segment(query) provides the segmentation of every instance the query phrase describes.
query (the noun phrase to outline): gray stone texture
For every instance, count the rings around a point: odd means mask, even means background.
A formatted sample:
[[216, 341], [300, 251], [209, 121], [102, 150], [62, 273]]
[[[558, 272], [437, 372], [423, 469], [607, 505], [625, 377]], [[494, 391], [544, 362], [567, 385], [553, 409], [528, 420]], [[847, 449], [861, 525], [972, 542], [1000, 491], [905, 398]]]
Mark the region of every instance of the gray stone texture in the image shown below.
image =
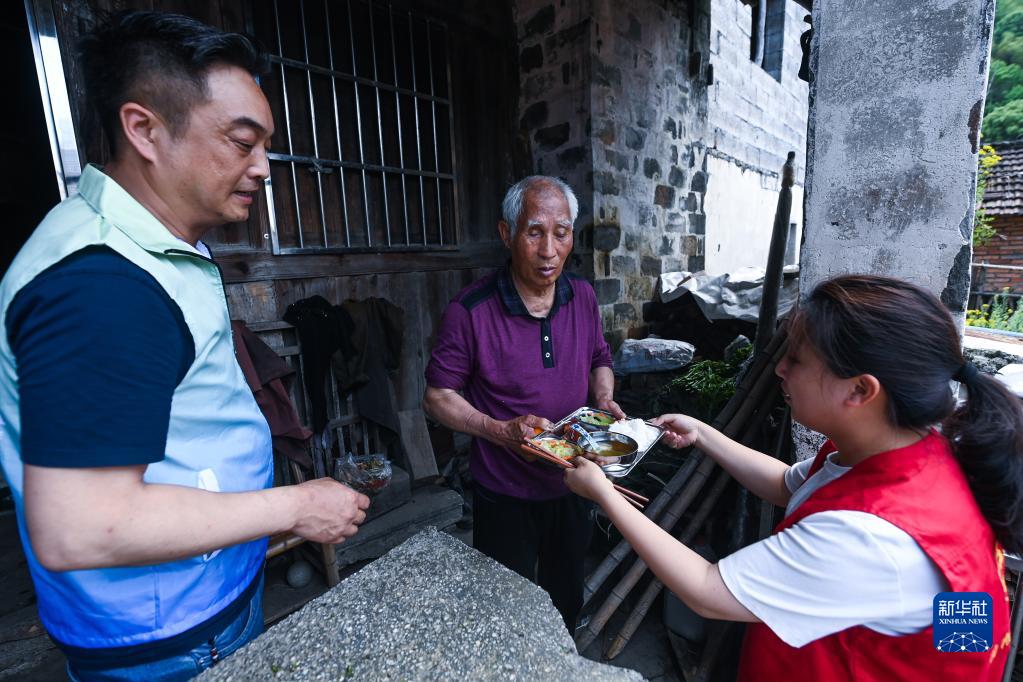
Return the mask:
[[554, 24], [555, 18], [555, 12], [554, 5], [549, 4], [542, 7], [529, 17], [524, 26], [526, 36], [543, 35], [550, 31]]
[[[581, 235], [593, 222], [593, 156], [597, 153], [591, 140], [594, 134], [615, 135], [615, 130], [605, 131], [589, 123], [589, 82], [592, 77], [590, 55], [590, 23], [580, 8], [543, 0], [514, 0], [511, 8], [517, 31], [519, 55], [528, 50], [542, 52], [543, 62], [528, 72], [520, 70], [519, 107], [524, 134], [533, 163], [533, 171], [562, 177], [572, 186], [579, 200], [579, 212], [576, 222], [576, 232]], [[594, 271], [593, 252], [581, 239], [577, 239], [569, 266], [576, 273], [592, 279]]]
[[[907, 4], [894, 0], [880, 0], [869, 7], [832, 0], [821, 0], [815, 8], [817, 22], [844, 39], [824, 41], [820, 33], [814, 37], [812, 67], [816, 75], [807, 175], [806, 216], [807, 231], [801, 254], [801, 290], [806, 294], [817, 282], [842, 272], [869, 272], [908, 279], [941, 296], [952, 311], [963, 311], [969, 282], [970, 238], [977, 164], [978, 129], [974, 114], [984, 99], [994, 0], [928, 0]], [[903, 38], [889, 45], [882, 64], [869, 37], [896, 29]]]
[[[638, 267], [645, 257], [672, 258], [686, 264], [704, 252], [682, 251], [681, 235], [705, 235], [704, 194], [713, 179], [706, 176], [708, 154], [723, 156], [757, 172], [776, 174], [788, 149], [804, 150], [807, 85], [794, 76], [800, 60], [798, 41], [803, 11], [794, 2], [784, 2], [782, 40], [772, 33], [772, 50], [781, 49], [780, 81], [749, 60], [750, 9], [740, 0], [701, 0], [690, 3], [666, 3], [661, 0], [636, 0], [626, 3], [603, 0], [585, 1], [513, 0], [512, 9], [518, 33], [520, 55], [542, 54], [542, 62], [520, 77], [520, 107], [536, 169], [564, 177], [575, 188], [581, 204], [578, 228], [594, 222], [595, 216], [613, 215], [626, 236], [609, 254], [632, 257], [637, 269], [613, 274], [617, 277], [652, 278]], [[627, 317], [614, 312], [613, 303], [627, 303], [638, 309], [647, 301], [637, 299], [648, 287], [624, 280], [617, 301], [602, 302], [602, 317], [611, 325], [625, 324], [626, 335], [639, 330]], [[600, 270], [604, 253], [577, 245], [578, 270], [591, 278]], [[705, 249], [702, 239], [688, 242], [691, 248]], [[712, 67], [715, 75], [714, 85], [706, 85]]]
[[[708, 95], [701, 75], [689, 77], [689, 50], [708, 54], [709, 5], [702, 3], [693, 11], [682, 3], [664, 3], [656, 0], [616, 3], [611, 0], [551, 2], [514, 0], [513, 13], [518, 30], [519, 52], [542, 45], [542, 64], [522, 76], [520, 91], [521, 120], [531, 140], [535, 168], [566, 178], [576, 191], [581, 205], [578, 227], [594, 221], [614, 223], [626, 235], [609, 241], [594, 231], [594, 250], [576, 249], [583, 275], [620, 278], [620, 285], [600, 284], [602, 313], [610, 339], [641, 331], [636, 311], [649, 300], [661, 257], [680, 258], [677, 238], [667, 242], [673, 253], [665, 253], [664, 234], [685, 234], [689, 219], [675, 207], [685, 198], [690, 174], [678, 167], [680, 157], [703, 165]], [[559, 125], [571, 122], [571, 128], [562, 136]], [[695, 16], [698, 27], [689, 26]]]
[[336, 546], [335, 551], [339, 566], [345, 566], [356, 562], [379, 557], [427, 526], [446, 527], [458, 521], [462, 515], [463, 499], [458, 493], [450, 489], [437, 486], [425, 486], [416, 489], [409, 500], [404, 504], [364, 523], [355, 536]]
[[641, 680], [639, 673], [594, 662], [578, 656], [572, 639], [546, 593], [522, 577], [444, 533], [433, 529], [425, 530], [309, 604], [201, 676], [205, 680], [463, 679], [468, 680]]
[[[811, 68], [815, 75], [808, 141], [805, 202], [807, 227], [800, 256], [801, 294], [805, 296], [818, 282], [843, 272], [865, 272], [907, 279], [937, 294], [963, 325], [968, 288], [980, 117], [984, 103], [995, 0], [924, 0], [909, 4], [893, 0], [880, 0], [868, 6], [834, 0], [819, 0], [815, 5], [815, 24], [828, 26], [828, 33], [815, 32], [811, 53]], [[798, 458], [811, 456], [816, 441], [802, 429], [794, 435]], [[903, 37], [885, 48], [883, 60], [878, 60], [874, 38], [880, 30]], [[843, 40], [827, 40], [828, 35], [841, 35]]]
[[606, 278], [602, 279], [598, 279], [593, 283], [598, 304], [612, 304], [618, 300], [621, 294], [622, 286], [621, 280], [617, 278]]
[[707, 185], [707, 180], [706, 175], [703, 171], [698, 171], [693, 174], [690, 185], [691, 192], [697, 192], [697, 193], [706, 191]]
[[612, 274], [616, 276], [626, 277], [635, 273], [637, 269], [637, 262], [635, 258], [631, 256], [621, 255], [612, 256]]
[[662, 263], [661, 258], [653, 256], [643, 256], [641, 260], [641, 274], [645, 276], [659, 277], [662, 271]]
[[655, 204], [664, 208], [673, 208], [675, 204], [675, 190], [673, 187], [665, 185], [658, 185], [655, 187], [653, 201]]
[[669, 172], [668, 179], [669, 182], [673, 187], [680, 188], [684, 186], [686, 177], [685, 171], [676, 166], [672, 166]]
[[638, 318], [635, 306], [629, 303], [619, 303], [613, 305], [613, 313], [616, 320], [615, 327], [620, 328], [625, 327], [627, 323], [635, 322]]
[[[713, 153], [746, 168], [770, 177], [777, 177], [789, 149], [797, 152], [796, 183], [803, 184], [803, 151], [806, 147], [806, 120], [808, 85], [797, 76], [802, 54], [797, 37], [807, 28], [802, 19], [808, 12], [794, 2], [783, 2], [781, 61], [780, 80], [750, 59], [750, 28], [752, 24], [751, 8], [741, 0], [715, 0], [711, 5], [711, 21], [710, 62], [713, 66], [715, 82], [709, 96], [709, 123], [711, 127]], [[845, 42], [845, 36], [835, 32], [836, 42]], [[864, 50], [877, 54], [875, 49], [862, 46]]]
[[538, 128], [546, 124], [548, 117], [548, 105], [546, 101], [540, 101], [526, 107], [520, 120], [520, 127], [525, 130], [530, 130]]
[[622, 232], [619, 225], [611, 223], [603, 223], [595, 226], [593, 232], [593, 248], [598, 251], [607, 252], [615, 250], [620, 245]]
[[542, 66], [543, 62], [543, 51], [541, 45], [535, 45], [522, 50], [519, 57], [519, 66], [522, 73], [527, 73]]
[[689, 225], [690, 229], [693, 234], [701, 235], [705, 235], [705, 220], [706, 216], [703, 214], [695, 212], [691, 212], [689, 215]]
[[633, 128], [625, 128], [625, 143], [628, 148], [635, 151], [642, 150], [644, 147], [646, 140], [646, 134], [644, 131]]
[[629, 300], [640, 302], [650, 301], [654, 293], [654, 279], [648, 276], [640, 277], [627, 277], [627, 291]]
[[559, 167], [564, 170], [573, 170], [587, 161], [590, 149], [586, 146], [577, 146], [560, 151], [556, 157]]
[[650, 179], [659, 179], [662, 173], [660, 164], [656, 159], [650, 158], [645, 158], [643, 164], [643, 170], [644, 176]]
[[567, 122], [539, 129], [534, 136], [535, 140], [541, 149], [554, 149], [562, 145], [569, 140], [571, 129], [571, 125]]

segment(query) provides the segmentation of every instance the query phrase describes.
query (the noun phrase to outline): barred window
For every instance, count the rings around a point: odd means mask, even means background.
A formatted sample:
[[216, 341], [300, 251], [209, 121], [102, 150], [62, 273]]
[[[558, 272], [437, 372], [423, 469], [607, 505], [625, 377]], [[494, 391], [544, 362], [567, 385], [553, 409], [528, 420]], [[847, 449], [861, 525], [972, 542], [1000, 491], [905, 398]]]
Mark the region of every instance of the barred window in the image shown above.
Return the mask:
[[386, 4], [361, 0], [265, 0], [253, 3], [253, 31], [272, 55], [273, 71], [262, 79], [277, 124], [270, 155], [270, 175], [266, 184], [272, 247], [275, 254], [341, 251], [444, 249], [457, 244], [458, 224], [447, 25]]

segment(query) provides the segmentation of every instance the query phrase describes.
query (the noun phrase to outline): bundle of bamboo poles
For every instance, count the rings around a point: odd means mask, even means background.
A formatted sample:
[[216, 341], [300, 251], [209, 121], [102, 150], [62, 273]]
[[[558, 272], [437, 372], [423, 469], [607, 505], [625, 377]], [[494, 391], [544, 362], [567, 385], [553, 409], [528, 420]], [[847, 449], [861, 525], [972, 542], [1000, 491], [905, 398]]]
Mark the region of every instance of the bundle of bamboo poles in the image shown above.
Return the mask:
[[[786, 350], [785, 335], [779, 332], [754, 358], [751, 366], [732, 397], [711, 425], [727, 435], [747, 444], [755, 438], [768, 414], [777, 405], [780, 394], [774, 368]], [[670, 533], [696, 499], [717, 468], [712, 459], [695, 449], [687, 461], [647, 507], [645, 515]], [[578, 631], [575, 642], [581, 652], [594, 641], [648, 569], [645, 562], [637, 557], [626, 573], [612, 589], [585, 627]], [[712, 484], [705, 493], [695, 513], [677, 536], [680, 541], [689, 543], [703, 525], [731, 478], [726, 472], [719, 470]], [[612, 659], [622, 651], [662, 588], [660, 581], [653, 579], [606, 653]], [[588, 602], [632, 551], [624, 538], [586, 580], [583, 599]]]

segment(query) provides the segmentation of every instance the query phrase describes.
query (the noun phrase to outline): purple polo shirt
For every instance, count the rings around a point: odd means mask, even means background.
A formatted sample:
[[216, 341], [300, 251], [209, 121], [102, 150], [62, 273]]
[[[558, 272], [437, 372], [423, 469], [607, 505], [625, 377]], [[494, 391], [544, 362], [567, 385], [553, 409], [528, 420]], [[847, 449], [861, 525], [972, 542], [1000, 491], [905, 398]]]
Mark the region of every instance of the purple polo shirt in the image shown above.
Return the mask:
[[[612, 366], [611, 352], [603, 337], [601, 320], [594, 292], [587, 281], [565, 272], [557, 279], [554, 303], [546, 319], [531, 317], [513, 285], [507, 266], [463, 289], [445, 309], [426, 376], [428, 386], [461, 391], [468, 402], [482, 412], [500, 421], [532, 413], [554, 422], [587, 403], [591, 369]], [[561, 469], [540, 461], [528, 462], [508, 449], [479, 438], [472, 439], [470, 466], [475, 482], [492, 491], [520, 499], [541, 500], [557, 498], [567, 493]]]

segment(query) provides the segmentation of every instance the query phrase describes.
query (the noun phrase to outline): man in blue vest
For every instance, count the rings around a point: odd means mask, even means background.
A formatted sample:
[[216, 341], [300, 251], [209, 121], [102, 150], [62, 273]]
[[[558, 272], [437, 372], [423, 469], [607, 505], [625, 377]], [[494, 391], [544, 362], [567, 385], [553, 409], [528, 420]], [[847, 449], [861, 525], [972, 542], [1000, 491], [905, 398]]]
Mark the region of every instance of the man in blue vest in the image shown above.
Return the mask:
[[223, 282], [200, 237], [218, 224], [245, 220], [268, 171], [267, 147], [274, 128], [270, 108], [254, 77], [264, 68], [265, 58], [241, 35], [224, 33], [182, 16], [137, 12], [117, 15], [82, 40], [80, 58], [88, 94], [113, 149], [106, 168], [86, 167], [76, 194], [51, 211], [19, 253], [0, 285], [0, 463], [14, 495], [22, 541], [36, 588], [40, 616], [50, 636], [67, 655], [71, 679], [188, 679], [254, 637], [262, 628], [262, 571], [267, 535], [288, 530], [313, 541], [337, 543], [355, 534], [369, 500], [329, 479], [272, 489], [271, 435], [235, 359]]

